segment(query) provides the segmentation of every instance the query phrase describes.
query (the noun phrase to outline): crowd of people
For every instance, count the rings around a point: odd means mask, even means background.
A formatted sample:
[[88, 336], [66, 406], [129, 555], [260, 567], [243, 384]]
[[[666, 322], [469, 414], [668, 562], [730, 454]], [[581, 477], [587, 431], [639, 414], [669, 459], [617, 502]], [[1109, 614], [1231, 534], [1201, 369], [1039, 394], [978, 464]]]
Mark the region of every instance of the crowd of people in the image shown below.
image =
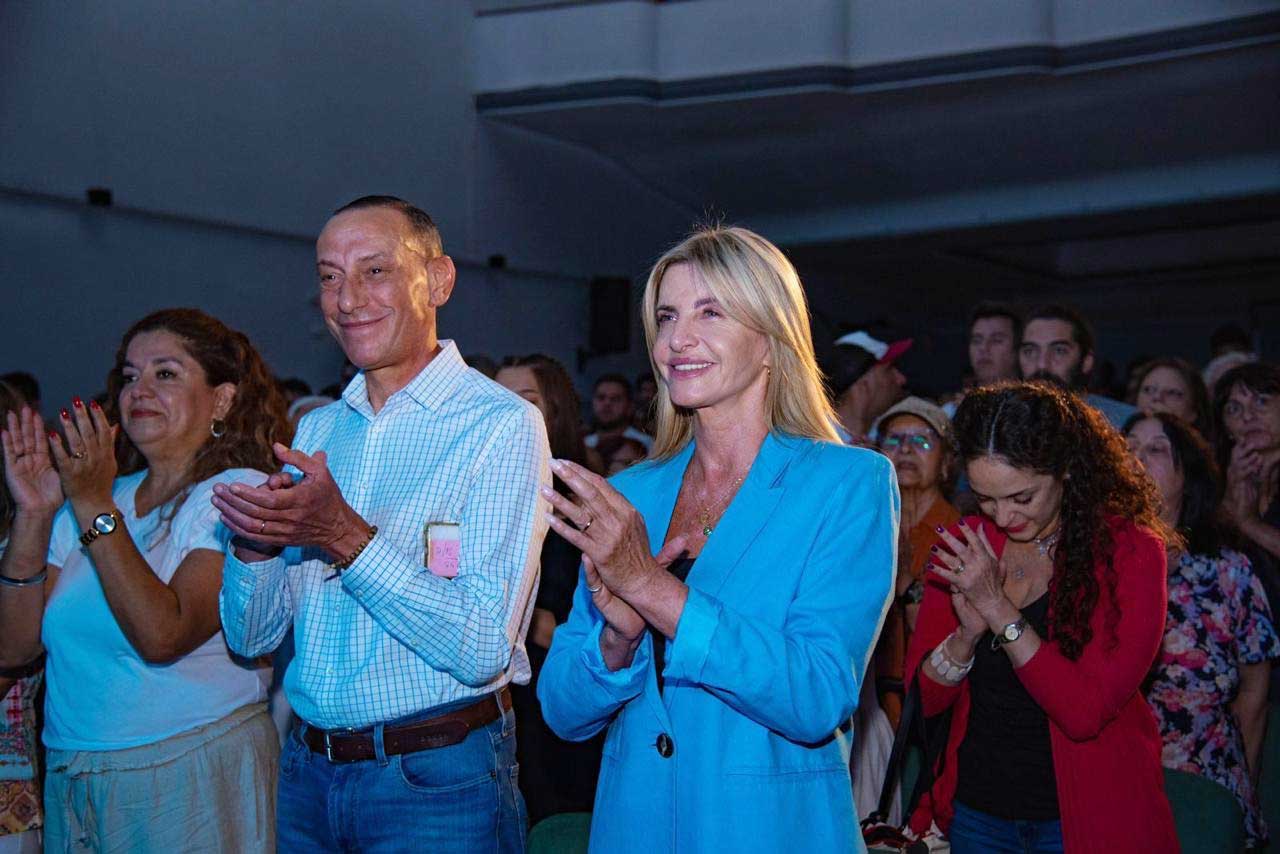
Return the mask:
[[432, 218], [396, 197], [364, 196], [336, 211], [316, 241], [319, 309], [347, 359], [341, 382], [315, 393], [303, 380], [275, 378], [247, 337], [196, 308], [149, 313], [125, 331], [102, 393], [88, 389], [44, 420], [37, 380], [24, 371], [1, 376], [0, 601], [0, 851], [523, 851], [529, 826], [561, 812], [590, 812], [593, 851], [858, 851], [889, 767], [886, 741], [918, 719], [929, 725], [919, 797], [902, 792], [895, 818], [909, 838], [948, 838], [952, 852], [1178, 850], [1162, 767], [1201, 775], [1234, 795], [1250, 848], [1269, 841], [1256, 793], [1278, 638], [1271, 613], [1280, 596], [1280, 367], [1259, 361], [1240, 329], [1218, 330], [1205, 369], [1170, 354], [1141, 359], [1120, 382], [1097, 383], [1098, 347], [1090, 322], [1070, 306], [979, 304], [968, 319], [969, 374], [955, 395], [929, 400], [899, 365], [914, 342], [855, 330], [817, 357], [802, 283], [784, 254], [760, 235], [734, 227], [703, 227], [662, 255], [649, 275], [641, 304], [652, 370], [597, 377], [586, 413], [566, 367], [545, 354], [466, 355], [435, 326], [457, 276]]

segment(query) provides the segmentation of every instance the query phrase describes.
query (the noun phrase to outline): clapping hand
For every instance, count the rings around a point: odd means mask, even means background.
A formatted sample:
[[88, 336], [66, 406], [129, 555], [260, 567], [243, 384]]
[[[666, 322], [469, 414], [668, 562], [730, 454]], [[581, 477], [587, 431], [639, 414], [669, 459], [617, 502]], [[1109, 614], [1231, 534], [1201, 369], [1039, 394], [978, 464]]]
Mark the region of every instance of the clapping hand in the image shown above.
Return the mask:
[[50, 440], [46, 435], [44, 422], [39, 414], [24, 406], [20, 412], [7, 412], [5, 428], [0, 432], [5, 468], [5, 480], [18, 511], [52, 515], [65, 500], [58, 473], [53, 466], [50, 454]]
[[53, 432], [49, 433], [49, 449], [60, 480], [62, 490], [80, 514], [81, 510], [92, 514], [101, 513], [112, 505], [112, 489], [118, 470], [115, 454], [115, 441], [118, 428], [108, 422], [106, 415], [95, 400], [87, 406], [76, 396], [71, 410], [61, 409], [61, 420], [66, 443]]
[[1232, 448], [1226, 475], [1226, 487], [1221, 509], [1239, 526], [1259, 516], [1258, 506], [1263, 462], [1260, 450], [1256, 443], [1246, 438], [1236, 443]]
[[576, 502], [544, 486], [542, 493], [559, 513], [549, 516], [550, 526], [590, 559], [602, 583], [625, 600], [652, 580], [655, 575], [666, 570], [651, 553], [647, 530], [641, 513], [603, 478], [577, 464], [563, 460], [553, 460], [552, 469], [556, 476], [570, 488]]
[[368, 526], [346, 501], [327, 466], [327, 458], [323, 450], [311, 456], [276, 443], [273, 449], [278, 459], [302, 472], [302, 478], [296, 482], [286, 473], [275, 473], [262, 486], [252, 487], [242, 483], [215, 484], [212, 502], [221, 513], [223, 521], [235, 534], [253, 544], [253, 551], [265, 554], [284, 546], [319, 547], [336, 559], [344, 557], [368, 539]]
[[1004, 591], [1005, 571], [981, 528], [975, 532], [962, 520], [959, 526], [963, 542], [944, 529], [939, 528], [940, 541], [946, 548], [933, 547], [929, 569], [951, 585], [952, 603], [964, 631], [971, 637], [979, 636], [988, 629], [987, 615], [996, 612], [1006, 600]]

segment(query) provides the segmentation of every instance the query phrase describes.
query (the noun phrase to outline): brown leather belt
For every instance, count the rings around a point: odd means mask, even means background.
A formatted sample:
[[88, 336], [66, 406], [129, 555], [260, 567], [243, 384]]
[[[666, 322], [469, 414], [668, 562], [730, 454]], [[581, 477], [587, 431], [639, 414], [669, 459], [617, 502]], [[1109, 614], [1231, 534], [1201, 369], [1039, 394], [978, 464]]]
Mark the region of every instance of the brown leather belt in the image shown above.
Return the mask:
[[[499, 693], [497, 703], [492, 695], [463, 708], [421, 721], [383, 729], [383, 742], [385, 755], [398, 755], [454, 745], [464, 740], [470, 732], [493, 722], [500, 717], [499, 702], [503, 713], [511, 708], [511, 693], [505, 686]], [[341, 763], [370, 760], [376, 757], [373, 729], [358, 730], [321, 730], [306, 725], [302, 736], [304, 743], [314, 752], [325, 755], [330, 762]]]

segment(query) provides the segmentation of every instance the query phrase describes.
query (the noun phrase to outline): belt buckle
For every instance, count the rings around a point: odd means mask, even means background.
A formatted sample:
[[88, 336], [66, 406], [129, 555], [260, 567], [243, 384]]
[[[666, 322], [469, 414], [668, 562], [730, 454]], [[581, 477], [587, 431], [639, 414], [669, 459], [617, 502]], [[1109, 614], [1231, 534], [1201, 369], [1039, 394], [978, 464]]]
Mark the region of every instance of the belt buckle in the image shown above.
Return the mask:
[[323, 740], [326, 759], [331, 763], [338, 761], [349, 761], [347, 760], [335, 760], [333, 753], [333, 747], [331, 739], [331, 735], [336, 732], [341, 735], [350, 735], [355, 734], [359, 731], [353, 727], [349, 727], [338, 730], [323, 730]]

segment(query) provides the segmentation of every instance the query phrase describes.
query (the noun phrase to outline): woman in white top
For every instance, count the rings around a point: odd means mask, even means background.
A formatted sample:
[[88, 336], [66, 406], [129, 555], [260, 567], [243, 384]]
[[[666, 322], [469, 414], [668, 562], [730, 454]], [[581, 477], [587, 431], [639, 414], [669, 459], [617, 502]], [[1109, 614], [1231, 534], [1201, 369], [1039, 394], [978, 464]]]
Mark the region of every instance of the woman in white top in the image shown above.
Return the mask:
[[6, 478], [17, 508], [0, 574], [0, 665], [15, 666], [46, 653], [46, 848], [50, 851], [272, 851], [277, 740], [265, 709], [264, 668], [230, 658], [221, 634], [218, 610], [224, 530], [208, 499], [214, 483], [237, 480], [260, 484], [275, 467], [271, 443], [290, 441], [283, 400], [259, 355], [246, 337], [196, 309], [173, 309], [150, 314], [127, 331], [108, 379], [107, 410], [78, 399], [60, 413], [64, 438], [46, 433], [39, 414], [9, 415], [2, 439]]

